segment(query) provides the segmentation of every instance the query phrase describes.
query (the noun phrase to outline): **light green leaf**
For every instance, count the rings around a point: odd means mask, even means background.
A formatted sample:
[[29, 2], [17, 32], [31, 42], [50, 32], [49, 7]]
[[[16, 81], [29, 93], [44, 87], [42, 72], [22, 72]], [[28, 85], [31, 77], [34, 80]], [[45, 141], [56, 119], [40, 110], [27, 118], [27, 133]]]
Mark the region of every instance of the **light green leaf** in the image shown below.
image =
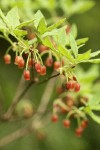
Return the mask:
[[70, 60], [72, 62], [74, 62], [74, 59], [69, 50], [68, 50], [60, 45], [58, 46], [58, 50], [63, 56], [67, 56], [65, 57]]
[[92, 53], [91, 54], [90, 56], [91, 58], [96, 56], [100, 54], [100, 50], [97, 51]]
[[37, 28], [41, 19], [44, 17], [40, 10], [38, 10], [34, 16], [34, 26]]
[[7, 29], [6, 26], [2, 20], [0, 18], [0, 30], [1, 32]]
[[65, 18], [63, 19], [62, 19], [56, 23], [52, 25], [47, 28], [47, 31], [50, 31], [57, 28], [58, 27], [67, 19]]
[[43, 35], [43, 37], [50, 36], [54, 36], [58, 34], [59, 29], [55, 29], [49, 32], [45, 32]]
[[71, 9], [73, 14], [76, 13], [82, 13], [88, 10], [94, 6], [94, 2], [92, 1], [76, 1], [73, 5]]
[[74, 24], [72, 24], [70, 33], [74, 36], [75, 39], [77, 36], [77, 26]]
[[100, 124], [100, 116], [95, 115], [92, 111], [89, 111], [88, 114], [93, 120], [99, 124]]
[[76, 41], [77, 45], [79, 45], [83, 44], [87, 42], [89, 38], [82, 38], [77, 40]]
[[45, 33], [45, 32], [47, 28], [44, 17], [42, 18], [41, 19], [38, 25], [37, 29], [40, 33], [41, 34]]
[[20, 24], [19, 19], [18, 9], [19, 8], [15, 7], [13, 8], [8, 12], [6, 17], [9, 23], [13, 29], [19, 25]]
[[27, 31], [18, 29], [15, 29], [14, 31], [15, 35], [22, 37], [23, 36], [27, 35]]
[[43, 42], [44, 45], [52, 49], [52, 50], [56, 50], [55, 49], [49, 38], [50, 37], [45, 37], [47, 38], [44, 38], [42, 42]]
[[7, 19], [3, 13], [1, 9], [0, 10], [0, 17], [2, 21], [5, 25], [6, 27], [10, 27], [10, 25]]
[[78, 50], [85, 45], [86, 44], [82, 44], [78, 46]]
[[100, 104], [98, 105], [91, 106], [91, 110], [100, 111]]
[[34, 19], [32, 20], [21, 23], [19, 23], [21, 24], [16, 27], [17, 29], [21, 29], [21, 28], [30, 24], [34, 22]]
[[73, 34], [69, 34], [69, 37], [71, 49], [73, 53], [75, 58], [79, 57], [78, 56], [78, 48], [75, 40], [73, 36], [71, 35]]
[[54, 36], [54, 40], [55, 40], [57, 44], [62, 45], [63, 45], [63, 48], [67, 43], [66, 35], [65, 28], [63, 27], [59, 29], [58, 28], [58, 33]]
[[87, 63], [85, 62], [90, 63], [100, 63], [100, 59], [89, 59], [91, 60], [85, 60], [81, 62], [83, 63]]
[[91, 50], [88, 50], [87, 52], [80, 54], [78, 54], [77, 62], [82, 62], [80, 61], [88, 60], [90, 58]]

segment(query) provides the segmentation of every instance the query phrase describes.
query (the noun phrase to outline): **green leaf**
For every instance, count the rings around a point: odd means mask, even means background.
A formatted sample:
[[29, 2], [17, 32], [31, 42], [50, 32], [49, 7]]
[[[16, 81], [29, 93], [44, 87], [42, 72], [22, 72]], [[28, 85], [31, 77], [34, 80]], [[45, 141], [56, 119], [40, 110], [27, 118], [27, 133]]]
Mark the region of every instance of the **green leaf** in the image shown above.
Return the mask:
[[100, 54], [100, 50], [97, 51], [92, 53], [91, 54], [90, 56], [91, 58], [96, 56]]
[[18, 29], [15, 29], [14, 31], [15, 35], [22, 37], [23, 36], [27, 35], [27, 31]]
[[21, 23], [19, 23], [21, 24], [16, 27], [17, 29], [21, 29], [21, 28], [26, 26], [34, 22], [34, 19], [32, 20]]
[[71, 49], [73, 53], [75, 58], [79, 57], [78, 56], [78, 48], [75, 40], [73, 36], [71, 35], [73, 34], [69, 34], [69, 37]]
[[86, 44], [82, 44], [78, 46], [78, 50], [79, 49], [85, 45]]
[[93, 120], [99, 124], [100, 124], [100, 116], [95, 115], [92, 111], [89, 111], [88, 114]]
[[42, 42], [43, 42], [44, 45], [52, 49], [52, 50], [56, 50], [55, 49], [49, 38], [50, 37], [45, 37]]
[[74, 62], [74, 59], [69, 50], [68, 50], [60, 45], [58, 46], [58, 50], [63, 56], [67, 56], [65, 57], [70, 60], [72, 62]]
[[91, 106], [91, 110], [100, 111], [100, 104], [98, 105]]
[[58, 30], [58, 31], [56, 35], [54, 36], [54, 40], [55, 40], [57, 44], [62, 45], [63, 45], [63, 47], [67, 44], [66, 33], [65, 28], [63, 27], [59, 29]]
[[15, 7], [13, 8], [8, 12], [6, 17], [9, 23], [13, 29], [19, 25], [20, 24], [19, 19], [18, 9], [19, 8]]
[[77, 26], [74, 24], [72, 24], [70, 33], [74, 36], [75, 39], [77, 36]]
[[38, 10], [34, 16], [34, 26], [37, 28], [41, 19], [44, 17], [40, 10]]
[[80, 62], [84, 60], [88, 60], [90, 58], [91, 50], [88, 50], [87, 52], [80, 54], [78, 54], [77, 62]]
[[58, 34], [59, 29], [55, 29], [49, 32], [45, 32], [43, 35], [44, 37], [49, 36], [54, 36]]
[[91, 60], [87, 60], [85, 61], [85, 60], [81, 62], [83, 63], [87, 63], [85, 62], [89, 63], [100, 63], [100, 59], [89, 59]]
[[0, 17], [2, 21], [2, 23], [4, 23], [6, 27], [10, 27], [10, 25], [7, 19], [3, 13], [1, 9], [0, 10]]
[[41, 19], [38, 25], [37, 29], [40, 33], [41, 34], [45, 33], [45, 32], [47, 28], [44, 17], [42, 18]]
[[92, 1], [76, 1], [73, 5], [71, 9], [73, 14], [78, 13], [83, 13], [88, 10], [94, 6], [94, 2]]
[[0, 18], [0, 31], [3, 32], [5, 32], [3, 31], [7, 29], [5, 24]]
[[50, 31], [57, 28], [58, 27], [67, 19], [65, 18], [63, 19], [62, 19], [56, 23], [52, 25], [47, 28], [47, 31]]
[[76, 41], [77, 45], [79, 45], [83, 44], [87, 42], [89, 38], [82, 38], [77, 40]]

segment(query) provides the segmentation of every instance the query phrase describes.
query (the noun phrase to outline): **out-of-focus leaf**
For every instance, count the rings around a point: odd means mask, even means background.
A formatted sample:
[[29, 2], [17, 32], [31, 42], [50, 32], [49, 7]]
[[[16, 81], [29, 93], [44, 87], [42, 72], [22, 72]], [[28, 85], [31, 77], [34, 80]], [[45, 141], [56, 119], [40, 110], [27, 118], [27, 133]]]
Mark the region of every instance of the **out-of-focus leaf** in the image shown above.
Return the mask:
[[95, 115], [92, 111], [89, 111], [88, 114], [93, 120], [99, 124], [100, 124], [100, 116]]

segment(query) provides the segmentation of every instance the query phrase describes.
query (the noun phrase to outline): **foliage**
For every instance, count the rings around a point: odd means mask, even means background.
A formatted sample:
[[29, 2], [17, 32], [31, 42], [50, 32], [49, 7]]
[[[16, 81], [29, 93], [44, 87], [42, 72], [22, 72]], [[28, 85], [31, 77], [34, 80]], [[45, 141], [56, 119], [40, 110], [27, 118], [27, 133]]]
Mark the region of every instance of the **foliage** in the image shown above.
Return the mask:
[[[34, 6], [32, 0], [27, 1], [27, 0], [23, 3], [22, 1], [14, 1], [9, 2], [5, 0], [1, 1], [0, 18], [0, 38], [2, 38], [9, 42], [10, 45], [6, 51], [4, 56], [4, 60], [6, 64], [10, 64], [12, 59], [11, 55], [13, 52], [15, 61], [13, 62], [21, 69], [25, 69], [23, 74], [24, 80], [30, 80], [28, 86], [27, 85], [20, 95], [10, 105], [7, 111], [1, 114], [1, 119], [10, 121], [9, 120], [15, 117], [16, 118], [22, 116], [27, 118], [32, 116], [34, 117], [32, 105], [31, 103], [24, 104], [23, 96], [31, 86], [31, 85], [35, 84], [39, 85], [52, 79], [53, 78], [57, 77], [56, 84], [56, 88], [60, 88], [61, 90], [54, 100], [53, 104], [52, 121], [55, 122], [58, 120], [58, 114], [62, 114], [63, 110], [66, 114], [65, 120], [69, 121], [73, 114], [77, 121], [78, 127], [82, 126], [81, 124], [83, 120], [87, 121], [87, 115], [91, 117], [95, 121], [100, 124], [100, 117], [93, 111], [100, 111], [100, 107], [99, 90], [100, 83], [98, 82], [99, 74], [99, 70], [98, 65], [100, 62], [100, 58], [97, 57], [100, 53], [100, 50], [94, 52], [90, 49], [82, 53], [81, 50], [88, 40], [88, 38], [77, 39], [77, 28], [75, 24], [71, 25], [68, 24], [66, 18], [66, 13], [69, 17], [77, 13], [82, 13], [88, 10], [94, 5], [94, 1], [87, 1], [79, 0], [75, 1], [71, 0], [62, 0], [56, 1], [49, 0], [42, 3], [41, 8], [49, 12], [52, 18], [47, 17], [40, 11], [42, 10], [37, 10], [41, 1], [42, 0], [34, 1]], [[44, 96], [44, 101], [42, 105], [42, 113], [38, 114], [38, 110], [40, 113], [42, 100], [39, 103], [39, 111], [37, 108], [37, 120], [33, 119], [31, 127], [37, 129], [41, 126], [37, 127], [38, 117], [41, 123], [41, 116], [45, 114], [45, 110], [49, 102], [49, 99], [46, 103]], [[47, 77], [46, 73], [46, 68], [53, 66], [54, 71], [58, 73]], [[85, 64], [90, 63], [94, 63], [94, 65], [86, 71], [79, 65], [83, 63]], [[59, 9], [61, 10], [64, 18], [63, 18], [55, 13], [55, 9]], [[76, 129], [76, 135], [80, 137], [81, 133], [77, 133]], [[8, 12], [8, 6], [12, 8]], [[36, 11], [33, 16], [33, 10]], [[18, 9], [18, 7], [22, 7], [22, 9]], [[53, 92], [49, 88], [49, 92]], [[18, 115], [21, 113], [22, 108], [22, 115]], [[23, 12], [25, 15], [23, 18]], [[44, 78], [45, 74], [47, 78]], [[19, 103], [20, 100], [23, 103]], [[79, 88], [81, 84], [81, 89]], [[70, 103], [68, 102], [70, 98]], [[26, 110], [26, 105], [28, 106]], [[54, 118], [56, 114], [56, 118]]]

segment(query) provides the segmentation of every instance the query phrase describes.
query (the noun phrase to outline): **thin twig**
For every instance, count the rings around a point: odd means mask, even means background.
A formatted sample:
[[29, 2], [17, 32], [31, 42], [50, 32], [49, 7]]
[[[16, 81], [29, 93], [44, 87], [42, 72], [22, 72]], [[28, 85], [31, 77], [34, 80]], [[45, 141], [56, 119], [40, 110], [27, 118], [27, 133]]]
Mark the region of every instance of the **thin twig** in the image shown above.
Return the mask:
[[[42, 118], [47, 108], [51, 95], [53, 92], [53, 86], [54, 88], [56, 78], [52, 79], [54, 80], [50, 80], [46, 86], [45, 90], [43, 95], [38, 109], [37, 112], [33, 117], [29, 125], [26, 127], [19, 129], [16, 131], [15, 131], [12, 133], [0, 139], [0, 147], [6, 146], [5, 145], [10, 143], [17, 139], [27, 135], [33, 133], [33, 131], [37, 131], [39, 128], [43, 126], [42, 122]], [[50, 77], [55, 77], [55, 75], [54, 75]]]
[[33, 128], [32, 131], [30, 127], [24, 127], [26, 128], [17, 129], [19, 130], [15, 131], [12, 133], [6, 136], [1, 139], [0, 140], [0, 147], [2, 147], [7, 144], [17, 139], [29, 134], [32, 133]]
[[[18, 96], [15, 96], [15, 97], [12, 103], [6, 113], [2, 116], [2, 120], [9, 120], [11, 117], [16, 107], [16, 106], [18, 103], [26, 93], [31, 87], [34, 83], [35, 84], [39, 85], [44, 83], [50, 80], [51, 79], [56, 77], [59, 76], [59, 72], [58, 74], [53, 75], [49, 77], [44, 80], [39, 82], [33, 81], [32, 81], [25, 87], [20, 95], [15, 94]], [[20, 87], [20, 86], [19, 85], [19, 87]], [[22, 86], [21, 85], [21, 87], [22, 87]], [[18, 90], [17, 89], [17, 91], [18, 91]]]

